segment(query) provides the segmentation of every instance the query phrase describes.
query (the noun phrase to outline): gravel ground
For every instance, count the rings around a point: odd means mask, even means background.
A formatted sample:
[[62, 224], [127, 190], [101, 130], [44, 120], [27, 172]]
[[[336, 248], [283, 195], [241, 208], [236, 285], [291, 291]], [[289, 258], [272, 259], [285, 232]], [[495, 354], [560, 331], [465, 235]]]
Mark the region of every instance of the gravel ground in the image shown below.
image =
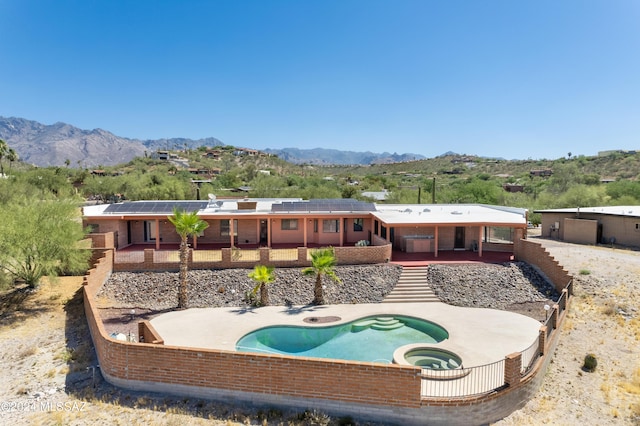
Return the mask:
[[[436, 265], [428, 268], [428, 280], [441, 301], [459, 306], [484, 307], [514, 311], [540, 319], [544, 317], [543, 305], [557, 299], [557, 292], [530, 266], [521, 262], [502, 264]], [[98, 294], [101, 308], [100, 313], [108, 333], [136, 334], [137, 330], [137, 321], [141, 318], [147, 319], [175, 308], [177, 304], [179, 276], [177, 272], [146, 273], [119, 272], [112, 275]], [[392, 264], [384, 265], [342, 266], [335, 268], [342, 285], [324, 277], [325, 302], [336, 304], [363, 303], [378, 303], [393, 289], [402, 271], [402, 267]], [[228, 269], [224, 270], [189, 270], [189, 307], [251, 306], [247, 295], [256, 285], [248, 276], [249, 269]], [[276, 270], [276, 280], [268, 286], [270, 305], [308, 305], [312, 300], [315, 277], [303, 276], [298, 268], [281, 268]]]
[[[111, 306], [122, 307], [134, 307], [158, 310], [176, 308], [178, 299], [179, 276], [177, 272], [149, 273], [114, 272], [97, 296], [108, 299]], [[323, 277], [325, 302], [329, 304], [346, 303], [374, 303], [382, 301], [385, 295], [393, 289], [403, 269], [397, 265], [388, 264], [384, 265], [340, 266], [334, 269], [342, 284], [337, 283], [327, 277]], [[192, 270], [188, 272], [189, 280], [188, 295], [189, 307], [201, 307], [250, 306], [246, 296], [257, 284], [247, 275], [253, 270], [247, 269], [226, 269], [224, 270]], [[279, 268], [275, 270], [275, 281], [268, 285], [270, 305], [306, 305], [312, 302], [315, 276], [303, 276], [300, 268]]]

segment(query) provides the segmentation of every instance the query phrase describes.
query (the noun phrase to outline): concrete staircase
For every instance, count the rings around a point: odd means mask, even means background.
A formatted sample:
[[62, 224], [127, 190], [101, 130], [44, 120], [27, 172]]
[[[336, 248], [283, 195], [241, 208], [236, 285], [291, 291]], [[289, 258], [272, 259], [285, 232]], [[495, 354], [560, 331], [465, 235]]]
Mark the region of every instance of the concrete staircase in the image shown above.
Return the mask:
[[394, 288], [385, 298], [382, 303], [404, 303], [427, 302], [438, 302], [440, 301], [427, 282], [427, 267], [404, 267], [398, 282]]

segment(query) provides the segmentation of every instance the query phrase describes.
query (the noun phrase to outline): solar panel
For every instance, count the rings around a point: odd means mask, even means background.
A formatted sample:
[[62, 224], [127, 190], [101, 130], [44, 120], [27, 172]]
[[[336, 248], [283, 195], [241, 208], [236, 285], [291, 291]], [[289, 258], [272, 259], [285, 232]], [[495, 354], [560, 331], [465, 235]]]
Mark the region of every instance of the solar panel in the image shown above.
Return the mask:
[[359, 201], [352, 199], [317, 199], [317, 200], [285, 202], [272, 205], [272, 212], [315, 212], [362, 211], [375, 211], [376, 209], [374, 204], [370, 202]]
[[147, 213], [158, 214], [172, 214], [175, 207], [176, 208], [191, 212], [195, 210], [201, 210], [207, 208], [208, 201], [134, 201], [108, 205], [104, 212], [110, 214], [143, 214]]

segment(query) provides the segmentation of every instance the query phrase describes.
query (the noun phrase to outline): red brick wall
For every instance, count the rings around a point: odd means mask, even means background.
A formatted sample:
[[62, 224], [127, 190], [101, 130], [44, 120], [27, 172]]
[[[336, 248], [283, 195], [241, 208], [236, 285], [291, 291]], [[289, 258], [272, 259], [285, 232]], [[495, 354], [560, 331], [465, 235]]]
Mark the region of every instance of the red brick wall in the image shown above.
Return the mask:
[[93, 233], [87, 234], [87, 238], [92, 239], [92, 248], [114, 248], [114, 232], [109, 232], [107, 233]]
[[[223, 247], [221, 261], [201, 262], [190, 262], [190, 268], [194, 269], [225, 268], [250, 268], [259, 263], [279, 267], [306, 267], [311, 264], [307, 257], [307, 251], [312, 249], [298, 248], [298, 259], [286, 260], [269, 260], [268, 249], [261, 249], [260, 260], [251, 262], [245, 261], [234, 261], [232, 257], [232, 249]], [[383, 246], [345, 247], [334, 247], [338, 265], [373, 264], [386, 263], [391, 257], [391, 243]], [[179, 262], [153, 262], [153, 255], [154, 249], [144, 249], [144, 262], [134, 263], [116, 263], [113, 267], [114, 271], [174, 271], [179, 269]]]
[[[245, 353], [167, 346], [161, 344], [121, 342], [108, 337], [100, 320], [94, 301], [95, 294], [111, 273], [113, 262], [113, 250], [95, 250], [95, 264], [85, 277], [84, 298], [86, 315], [100, 365], [106, 379], [125, 387], [129, 380], [132, 388], [138, 383], [157, 383], [177, 386], [176, 393], [180, 393], [180, 385], [233, 391], [335, 402], [345, 409], [351, 404], [382, 407], [401, 407], [394, 415], [410, 423], [422, 423], [425, 417], [434, 424], [450, 424], [453, 419], [465, 419], [470, 423], [482, 424], [500, 419], [526, 403], [535, 393], [540, 385], [559, 336], [557, 332], [550, 335], [550, 339], [542, 343], [545, 356], [539, 358], [534, 367], [526, 376], [519, 379], [521, 353], [506, 356], [505, 378], [510, 385], [499, 391], [477, 396], [454, 398], [421, 398], [420, 368], [410, 366], [386, 365]], [[571, 278], [537, 243], [522, 244], [523, 239], [516, 245], [521, 259], [532, 259], [559, 283]], [[145, 341], [155, 337], [151, 326], [147, 328], [141, 322]], [[559, 323], [564, 319], [564, 312], [559, 312]]]
[[514, 243], [514, 253], [517, 260], [523, 261], [538, 267], [554, 285], [557, 291], [561, 292], [565, 287], [573, 278], [541, 245], [530, 240], [519, 239]]
[[138, 334], [140, 337], [140, 342], [155, 344], [164, 344], [164, 341], [151, 324], [147, 319], [138, 323]]

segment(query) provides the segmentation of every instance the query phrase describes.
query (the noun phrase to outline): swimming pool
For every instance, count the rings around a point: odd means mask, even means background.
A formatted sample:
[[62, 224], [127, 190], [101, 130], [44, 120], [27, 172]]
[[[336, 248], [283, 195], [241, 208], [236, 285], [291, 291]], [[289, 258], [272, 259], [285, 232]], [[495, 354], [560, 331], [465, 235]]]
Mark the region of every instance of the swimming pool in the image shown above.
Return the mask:
[[254, 331], [241, 338], [236, 345], [236, 350], [242, 352], [252, 352], [323, 358], [389, 363], [393, 363], [393, 353], [398, 347], [412, 343], [436, 343], [449, 338], [448, 332], [442, 327], [432, 322], [405, 316], [376, 316], [363, 318], [344, 324], [326, 327], [278, 326], [265, 327]]

